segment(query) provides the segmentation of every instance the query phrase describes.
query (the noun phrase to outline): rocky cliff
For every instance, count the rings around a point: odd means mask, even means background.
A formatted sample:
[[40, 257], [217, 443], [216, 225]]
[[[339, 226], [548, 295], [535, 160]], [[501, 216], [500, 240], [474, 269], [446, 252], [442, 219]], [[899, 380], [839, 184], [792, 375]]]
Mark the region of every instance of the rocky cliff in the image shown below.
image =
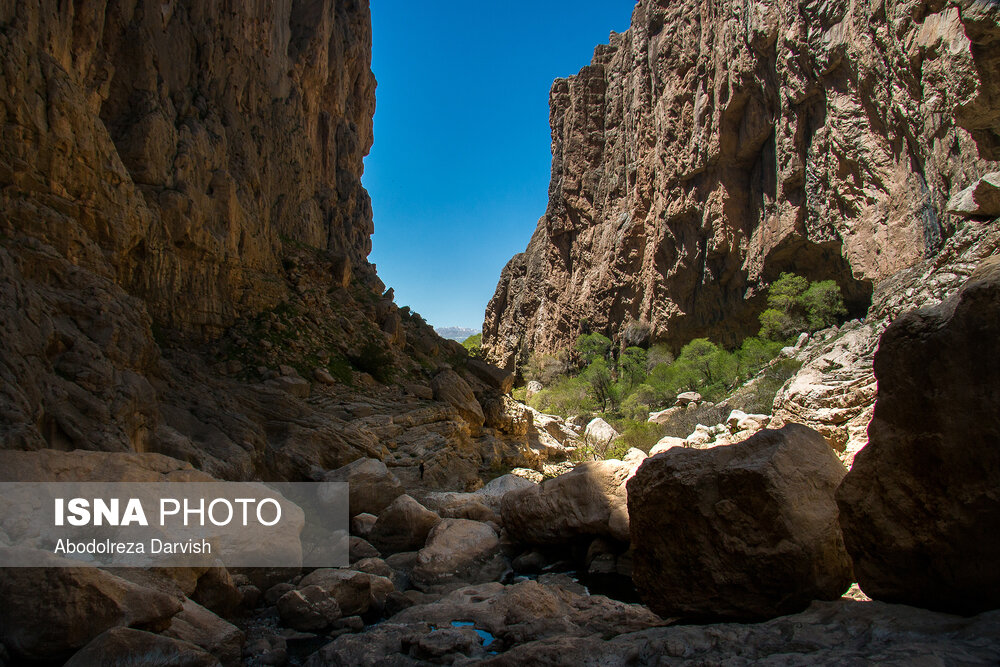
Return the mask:
[[898, 2], [846, 0], [719, 3], [640, 0], [629, 30], [596, 49], [592, 63], [575, 76], [555, 81], [550, 96], [553, 158], [549, 205], [526, 250], [506, 265], [485, 316], [483, 346], [491, 360], [511, 369], [534, 351], [550, 352], [569, 345], [585, 327], [630, 343], [647, 335], [677, 345], [700, 335], [730, 344], [756, 332], [764, 289], [782, 270], [839, 282], [853, 315], [865, 314], [875, 285], [939, 251], [963, 220], [948, 213], [948, 200], [995, 167], [998, 151], [996, 54], [986, 46], [996, 40], [995, 4], [963, 0]]
[[[232, 6], [225, 2], [0, 2], [0, 417], [0, 448], [155, 452], [173, 456], [222, 478], [305, 479], [364, 455], [386, 460], [406, 477], [432, 485], [475, 483], [479, 469], [530, 453], [524, 424], [515, 429], [502, 408], [498, 380], [483, 382], [465, 367], [465, 351], [438, 338], [419, 316], [397, 307], [367, 260], [373, 227], [369, 197], [360, 183], [364, 157], [372, 143], [375, 81], [370, 69], [372, 29], [366, 0], [289, 0]], [[497, 408], [470, 424], [447, 392], [436, 394], [429, 385], [441, 369], [453, 367], [466, 377], [464, 400]]]

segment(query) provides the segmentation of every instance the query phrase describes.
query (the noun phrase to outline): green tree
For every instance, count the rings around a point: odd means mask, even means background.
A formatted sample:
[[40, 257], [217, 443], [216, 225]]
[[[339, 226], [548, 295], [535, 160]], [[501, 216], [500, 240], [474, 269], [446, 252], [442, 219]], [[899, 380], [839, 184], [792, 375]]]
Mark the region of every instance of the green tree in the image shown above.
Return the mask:
[[478, 358], [482, 356], [481, 346], [482, 342], [482, 334], [481, 333], [470, 336], [462, 342], [463, 347], [468, 351], [470, 356]]
[[602, 358], [596, 358], [583, 373], [581, 377], [590, 385], [593, 397], [603, 410], [617, 407], [619, 395], [617, 387], [607, 362]]
[[621, 354], [618, 363], [619, 378], [628, 392], [640, 383], [646, 378], [647, 351], [638, 347], [628, 347]]
[[584, 364], [589, 366], [596, 359], [606, 359], [612, 347], [612, 341], [607, 337], [599, 333], [586, 334], [579, 336], [576, 342], [575, 347]]
[[816, 331], [836, 324], [840, 317], [846, 316], [847, 312], [840, 288], [833, 279], [812, 283], [802, 295], [801, 299], [807, 315], [807, 320], [810, 331]]

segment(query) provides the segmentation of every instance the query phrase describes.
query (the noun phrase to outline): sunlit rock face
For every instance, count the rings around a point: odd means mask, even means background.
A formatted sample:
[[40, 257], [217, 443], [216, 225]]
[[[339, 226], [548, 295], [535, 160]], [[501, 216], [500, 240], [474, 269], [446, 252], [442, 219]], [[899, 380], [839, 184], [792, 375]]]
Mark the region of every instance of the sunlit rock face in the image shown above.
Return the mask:
[[491, 361], [510, 368], [533, 352], [565, 348], [587, 327], [633, 343], [648, 335], [678, 345], [703, 334], [727, 344], [756, 333], [766, 285], [783, 271], [793, 270], [812, 279], [836, 279], [854, 316], [864, 315], [874, 285], [938, 252], [960, 222], [946, 210], [949, 199], [995, 168], [997, 158], [995, 52], [995, 2], [791, 2], [783, 0], [716, 5], [693, 1], [640, 0], [629, 30], [597, 48], [592, 62], [577, 75], [555, 81], [550, 95], [553, 157], [549, 205], [526, 250], [507, 264], [485, 317], [483, 347]]

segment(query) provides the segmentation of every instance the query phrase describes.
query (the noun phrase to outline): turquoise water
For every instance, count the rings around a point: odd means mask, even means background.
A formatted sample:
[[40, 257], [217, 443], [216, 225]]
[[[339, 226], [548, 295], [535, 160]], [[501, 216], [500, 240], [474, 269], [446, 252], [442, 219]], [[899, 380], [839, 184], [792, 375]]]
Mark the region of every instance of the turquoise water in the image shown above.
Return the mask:
[[454, 621], [450, 623], [454, 627], [472, 627], [478, 635], [482, 638], [484, 647], [488, 647], [496, 639], [493, 635], [487, 631], [476, 628], [474, 622]]

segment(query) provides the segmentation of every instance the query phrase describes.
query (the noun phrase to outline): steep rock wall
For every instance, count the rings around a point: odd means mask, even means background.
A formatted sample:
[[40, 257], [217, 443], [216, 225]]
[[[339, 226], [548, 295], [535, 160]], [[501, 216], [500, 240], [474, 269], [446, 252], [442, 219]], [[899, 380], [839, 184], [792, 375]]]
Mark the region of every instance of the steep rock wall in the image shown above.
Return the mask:
[[987, 48], [993, 9], [989, 3], [914, 0], [895, 3], [861, 0], [717, 2], [640, 0], [628, 31], [596, 49], [593, 63], [576, 75], [554, 83], [550, 96], [553, 158], [549, 205], [526, 250], [507, 264], [485, 315], [483, 348], [491, 360], [510, 369], [535, 351], [550, 352], [567, 346], [586, 328], [617, 337], [649, 328], [653, 338], [678, 345], [703, 334], [728, 344], [755, 333], [766, 287], [781, 271], [794, 270], [813, 279], [836, 279], [854, 315], [864, 315], [874, 285], [938, 251], [961, 221], [945, 212], [948, 198], [994, 167], [997, 156], [995, 54]]

